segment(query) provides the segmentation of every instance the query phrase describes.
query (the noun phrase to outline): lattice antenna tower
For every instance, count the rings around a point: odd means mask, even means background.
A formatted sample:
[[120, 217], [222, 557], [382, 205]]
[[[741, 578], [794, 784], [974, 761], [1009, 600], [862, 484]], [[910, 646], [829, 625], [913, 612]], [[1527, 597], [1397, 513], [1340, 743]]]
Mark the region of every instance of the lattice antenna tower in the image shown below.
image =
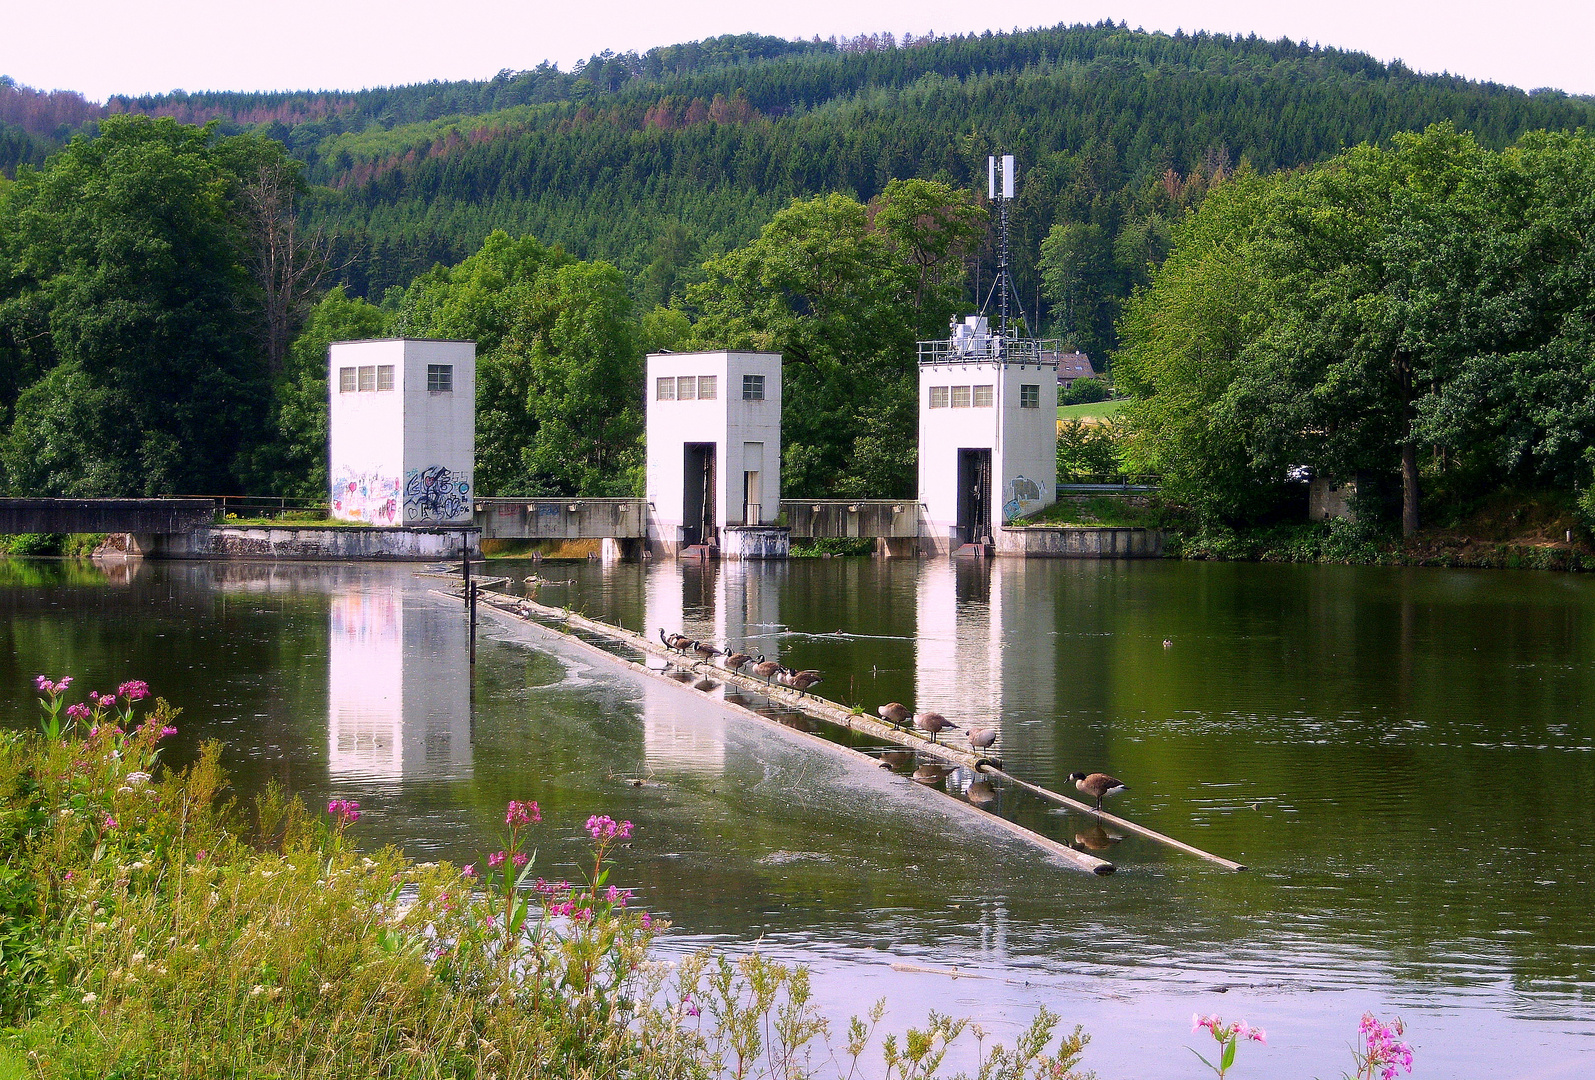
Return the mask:
[[1009, 205], [1015, 196], [1017, 170], [1014, 155], [988, 156], [988, 196], [998, 209], [998, 270], [990, 292], [981, 308], [981, 313], [986, 314], [995, 295], [998, 311], [998, 340], [1004, 343], [1015, 339], [1017, 335], [1011, 331], [1011, 308], [1017, 310], [1028, 329], [1029, 321], [1012, 281], [1010, 261]]

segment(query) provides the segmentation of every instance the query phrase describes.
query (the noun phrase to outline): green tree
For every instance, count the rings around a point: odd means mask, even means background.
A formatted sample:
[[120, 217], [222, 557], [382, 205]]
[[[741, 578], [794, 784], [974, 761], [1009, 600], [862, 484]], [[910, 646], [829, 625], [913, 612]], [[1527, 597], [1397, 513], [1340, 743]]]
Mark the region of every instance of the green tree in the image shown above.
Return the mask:
[[[250, 243], [236, 201], [239, 183], [213, 130], [143, 117], [110, 117], [94, 139], [79, 136], [40, 171], [23, 170], [0, 202], [0, 327], [18, 395], [4, 455], [11, 490], [33, 494], [119, 495], [234, 491], [236, 460], [260, 434], [268, 389], [251, 321], [259, 297], [243, 264]], [[68, 420], [81, 431], [75, 444], [59, 425]], [[26, 383], [56, 368], [35, 389]]]
[[981, 215], [964, 194], [942, 185], [917, 182], [892, 185], [873, 209], [841, 194], [800, 201], [775, 215], [757, 240], [706, 263], [707, 281], [689, 290], [689, 303], [701, 313], [692, 337], [698, 347], [771, 351], [783, 354], [783, 489], [799, 497], [908, 495], [915, 491], [917, 395], [915, 338], [942, 334], [960, 296], [958, 253], [971, 241]]
[[1039, 267], [1044, 296], [1051, 304], [1055, 331], [1074, 347], [1100, 359], [1106, 342], [1100, 330], [1104, 319], [1111, 325], [1112, 313], [1111, 293], [1113, 272], [1111, 239], [1100, 225], [1066, 221], [1054, 225], [1041, 245]]
[[620, 495], [634, 492], [640, 472], [642, 365], [623, 277], [608, 263], [581, 263], [557, 247], [548, 247], [531, 238], [513, 239], [501, 231], [490, 234], [480, 251], [453, 267], [438, 267], [417, 279], [405, 294], [398, 328], [408, 335], [465, 339], [477, 342], [477, 487], [484, 495]]
[[379, 338], [389, 335], [392, 318], [381, 309], [361, 299], [348, 297], [341, 285], [327, 292], [309, 313], [287, 353], [282, 374], [275, 379], [268, 425], [272, 437], [249, 456], [243, 477], [249, 490], [321, 502], [328, 497], [329, 397], [329, 347], [333, 342]]

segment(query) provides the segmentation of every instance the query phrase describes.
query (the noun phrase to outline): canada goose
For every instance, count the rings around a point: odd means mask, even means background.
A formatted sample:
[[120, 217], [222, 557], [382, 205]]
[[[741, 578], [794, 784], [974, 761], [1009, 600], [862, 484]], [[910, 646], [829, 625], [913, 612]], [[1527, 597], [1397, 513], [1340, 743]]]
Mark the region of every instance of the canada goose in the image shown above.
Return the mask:
[[928, 711], [915, 714], [914, 721], [915, 725], [918, 729], [930, 733], [933, 741], [937, 741], [937, 735], [944, 730], [957, 730], [958, 728], [939, 713]]
[[988, 805], [996, 801], [997, 791], [989, 781], [979, 780], [970, 784], [966, 791], [966, 796], [971, 803], [980, 806]]
[[952, 770], [945, 766], [933, 764], [925, 764], [916, 768], [911, 778], [917, 782], [928, 785], [938, 783]]
[[993, 727], [971, 728], [968, 736], [971, 747], [979, 751], [988, 749], [997, 741], [998, 730]]
[[877, 710], [879, 716], [885, 721], [898, 727], [902, 727], [912, 720], [913, 713], [905, 706], [897, 702], [891, 702], [881, 706]]
[[810, 686], [816, 685], [823, 681], [821, 673], [813, 669], [798, 671], [783, 668], [776, 675], [776, 681], [784, 685], [797, 690], [801, 693], [806, 692]]
[[721, 655], [722, 651], [717, 648], [710, 643], [702, 641], [696, 641], [692, 643], [692, 651], [703, 660], [711, 660], [716, 656]]
[[680, 634], [667, 635], [661, 627], [658, 632], [662, 641], [668, 649], [678, 652], [685, 652], [688, 647], [692, 645], [692, 640]]
[[1115, 795], [1128, 789], [1127, 785], [1112, 776], [1101, 773], [1086, 774], [1081, 772], [1070, 773], [1069, 779], [1074, 781], [1078, 790], [1096, 800], [1094, 809], [1101, 810], [1104, 797]]
[[752, 661], [753, 657], [745, 653], [738, 652], [729, 654], [725, 657], [722, 663], [726, 668], [732, 671], [738, 671], [744, 666]]
[[775, 674], [785, 670], [778, 662], [772, 660], [766, 661], [763, 654], [759, 654], [752, 671], [768, 683]]

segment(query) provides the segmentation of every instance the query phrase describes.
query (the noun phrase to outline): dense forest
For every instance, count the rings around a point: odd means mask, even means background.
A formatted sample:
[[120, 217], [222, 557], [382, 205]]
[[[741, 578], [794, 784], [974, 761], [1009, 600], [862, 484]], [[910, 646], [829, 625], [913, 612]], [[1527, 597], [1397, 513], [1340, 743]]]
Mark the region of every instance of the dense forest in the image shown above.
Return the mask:
[[[1112, 362], [1129, 298], [1149, 284], [1213, 192], [1296, 175], [1353, 147], [1447, 123], [1485, 154], [1503, 151], [1532, 131], [1575, 132], [1595, 120], [1595, 101], [1416, 73], [1354, 52], [1223, 35], [1150, 34], [1107, 23], [1002, 34], [794, 41], [747, 35], [594, 58], [565, 72], [547, 64], [482, 80], [350, 92], [180, 93], [94, 102], [0, 80], [0, 173], [0, 263], [0, 450], [12, 490], [85, 494], [243, 490], [317, 496], [324, 490], [325, 342], [380, 333], [446, 333], [482, 341], [484, 430], [483, 493], [618, 492], [636, 477], [640, 357], [647, 348], [758, 344], [796, 356], [785, 466], [793, 494], [906, 494], [913, 476], [912, 344], [990, 288], [994, 259], [982, 183], [988, 153], [1015, 153], [1022, 170], [1012, 217], [1017, 289], [1033, 326]], [[819, 258], [836, 274], [822, 281], [808, 271]]]

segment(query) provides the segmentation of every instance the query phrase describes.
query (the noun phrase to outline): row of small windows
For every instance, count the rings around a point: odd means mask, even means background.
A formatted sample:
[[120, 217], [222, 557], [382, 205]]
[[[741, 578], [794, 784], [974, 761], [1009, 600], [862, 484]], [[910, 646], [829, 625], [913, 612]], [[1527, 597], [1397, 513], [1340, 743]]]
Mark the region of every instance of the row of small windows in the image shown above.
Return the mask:
[[[340, 367], [339, 372], [339, 393], [375, 391], [391, 391], [395, 389], [395, 365], [367, 365], [356, 367]], [[434, 393], [449, 392], [453, 391], [452, 365], [427, 365], [427, 390]]]
[[[934, 386], [929, 388], [929, 408], [991, 408], [994, 403], [994, 385]], [[1020, 384], [1020, 403], [1021, 408], [1040, 408], [1040, 385]]]
[[[656, 400], [715, 400], [718, 396], [718, 376], [656, 377]], [[761, 374], [743, 374], [742, 379], [742, 399], [750, 401], [765, 401], [765, 376]]]
[[683, 376], [681, 377], [659, 377], [656, 381], [656, 400], [712, 400], [718, 398], [718, 376]]

